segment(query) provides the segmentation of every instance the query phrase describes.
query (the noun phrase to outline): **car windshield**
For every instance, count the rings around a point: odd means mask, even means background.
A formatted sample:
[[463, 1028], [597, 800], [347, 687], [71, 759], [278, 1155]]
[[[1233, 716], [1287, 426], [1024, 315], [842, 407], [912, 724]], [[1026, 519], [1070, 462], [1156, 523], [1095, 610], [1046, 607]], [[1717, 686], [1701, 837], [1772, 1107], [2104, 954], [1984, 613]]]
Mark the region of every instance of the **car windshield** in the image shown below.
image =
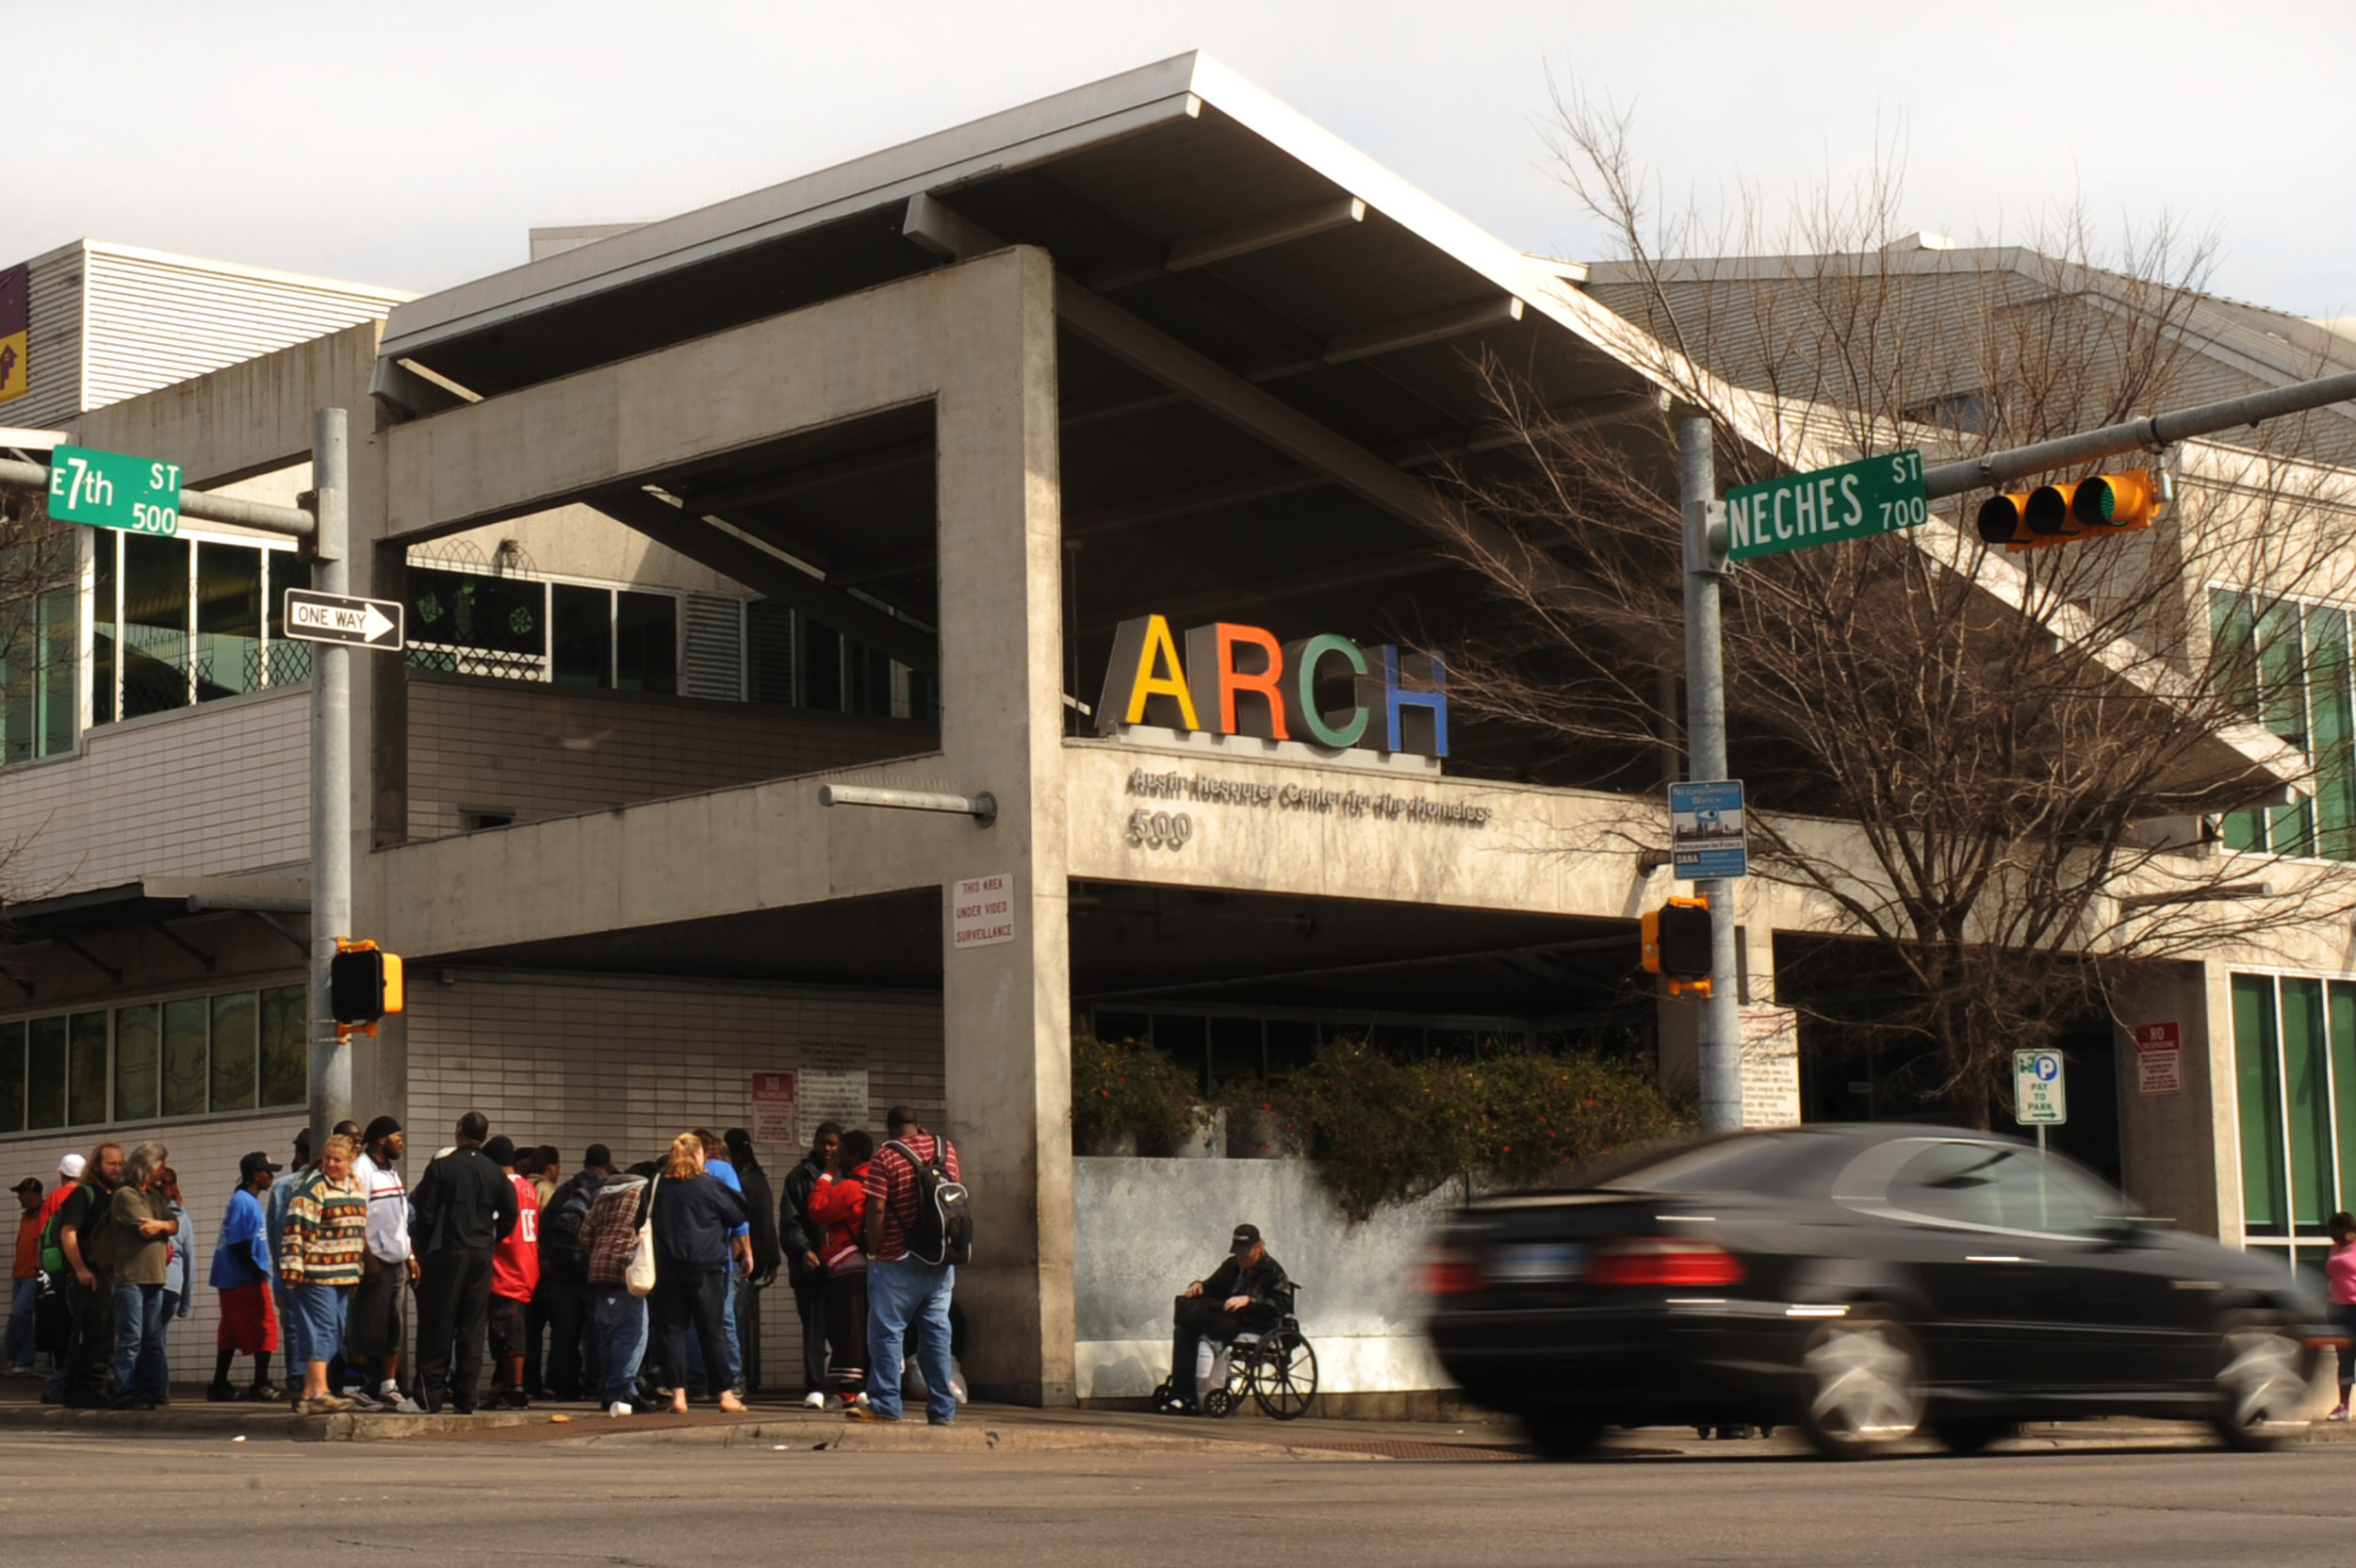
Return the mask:
[[1800, 1146], [1788, 1135], [1759, 1134], [1721, 1138], [1644, 1152], [1593, 1171], [1582, 1184], [1613, 1190], [1669, 1193], [1710, 1191], [1780, 1190], [1779, 1174], [1792, 1163]]

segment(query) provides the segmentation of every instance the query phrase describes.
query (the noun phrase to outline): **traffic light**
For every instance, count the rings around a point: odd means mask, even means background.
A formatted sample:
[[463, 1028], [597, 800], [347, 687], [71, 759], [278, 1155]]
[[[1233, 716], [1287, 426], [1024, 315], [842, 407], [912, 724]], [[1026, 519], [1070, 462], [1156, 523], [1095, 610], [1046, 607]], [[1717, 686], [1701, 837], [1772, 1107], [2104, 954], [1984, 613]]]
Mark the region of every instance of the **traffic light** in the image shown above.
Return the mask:
[[338, 938], [336, 954], [330, 961], [329, 1010], [340, 1032], [358, 1027], [373, 1037], [378, 1019], [402, 1011], [404, 998], [401, 959], [367, 939], [352, 940]]
[[1711, 920], [1707, 897], [1672, 897], [1662, 907], [1645, 912], [1642, 918], [1642, 966], [1644, 971], [1668, 976], [1672, 994], [1709, 994], [1712, 959]]
[[2167, 498], [2165, 481], [2143, 469], [2094, 476], [2072, 483], [2043, 485], [2031, 492], [1997, 495], [1985, 501], [1976, 515], [1977, 530], [1986, 543], [2018, 551], [2146, 528], [2155, 519]]

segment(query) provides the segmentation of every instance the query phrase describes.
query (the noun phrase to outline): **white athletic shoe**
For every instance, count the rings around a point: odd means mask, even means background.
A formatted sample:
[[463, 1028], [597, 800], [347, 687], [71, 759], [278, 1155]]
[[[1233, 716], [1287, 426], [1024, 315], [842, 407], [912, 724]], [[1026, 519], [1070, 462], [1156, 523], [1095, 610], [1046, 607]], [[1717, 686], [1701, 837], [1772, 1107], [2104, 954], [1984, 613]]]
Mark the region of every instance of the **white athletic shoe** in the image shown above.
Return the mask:
[[807, 1395], [803, 1403], [806, 1408], [823, 1411], [826, 1405], [826, 1396], [823, 1391], [813, 1390]]
[[616, 1401], [608, 1405], [604, 1413], [609, 1417], [616, 1418], [629, 1416], [633, 1413], [632, 1407], [627, 1403]]
[[426, 1413], [422, 1407], [416, 1403], [414, 1399], [406, 1396], [387, 1397], [380, 1393], [384, 1413], [406, 1415], [420, 1415]]

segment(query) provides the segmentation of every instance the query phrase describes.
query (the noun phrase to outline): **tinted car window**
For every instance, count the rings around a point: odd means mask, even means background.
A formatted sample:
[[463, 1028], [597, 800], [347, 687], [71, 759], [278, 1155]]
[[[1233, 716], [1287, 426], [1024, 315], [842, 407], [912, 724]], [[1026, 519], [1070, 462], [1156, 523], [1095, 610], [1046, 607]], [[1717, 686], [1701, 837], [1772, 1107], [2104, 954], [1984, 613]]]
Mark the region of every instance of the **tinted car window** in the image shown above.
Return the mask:
[[2068, 1166], [2015, 1147], [1943, 1141], [1930, 1145], [1901, 1167], [1890, 1182], [1888, 1201], [1893, 1208], [1959, 1224], [2070, 1235], [2097, 1235], [2114, 1228], [2128, 1206], [2118, 1195]]

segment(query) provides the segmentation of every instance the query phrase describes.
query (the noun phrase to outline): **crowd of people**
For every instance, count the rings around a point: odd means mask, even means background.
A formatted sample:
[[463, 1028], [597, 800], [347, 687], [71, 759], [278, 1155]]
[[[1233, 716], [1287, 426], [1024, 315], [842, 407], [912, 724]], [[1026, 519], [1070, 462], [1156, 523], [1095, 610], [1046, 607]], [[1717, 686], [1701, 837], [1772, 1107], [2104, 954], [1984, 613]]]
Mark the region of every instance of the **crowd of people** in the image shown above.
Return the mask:
[[[953, 1354], [954, 1260], [920, 1215], [920, 1195], [960, 1181], [955, 1147], [895, 1106], [884, 1138], [827, 1122], [775, 1196], [744, 1130], [681, 1132], [661, 1157], [618, 1169], [606, 1144], [591, 1144], [569, 1177], [554, 1146], [520, 1146], [471, 1111], [410, 1186], [401, 1173], [406, 1135], [396, 1118], [340, 1123], [317, 1146], [305, 1128], [283, 1166], [261, 1150], [245, 1155], [222, 1211], [206, 1278], [221, 1308], [208, 1400], [290, 1401], [301, 1414], [528, 1409], [533, 1398], [593, 1399], [614, 1417], [653, 1408], [683, 1413], [698, 1398], [739, 1413], [758, 1342], [758, 1293], [785, 1272], [804, 1331], [805, 1403], [873, 1421], [901, 1420], [904, 1380], [935, 1425], [953, 1422], [961, 1385]], [[27, 1177], [14, 1188], [22, 1209], [4, 1359], [10, 1375], [45, 1375], [44, 1400], [78, 1408], [152, 1409], [170, 1402], [169, 1326], [190, 1314], [197, 1239], [162, 1145], [105, 1143], [61, 1161], [54, 1189]]]

